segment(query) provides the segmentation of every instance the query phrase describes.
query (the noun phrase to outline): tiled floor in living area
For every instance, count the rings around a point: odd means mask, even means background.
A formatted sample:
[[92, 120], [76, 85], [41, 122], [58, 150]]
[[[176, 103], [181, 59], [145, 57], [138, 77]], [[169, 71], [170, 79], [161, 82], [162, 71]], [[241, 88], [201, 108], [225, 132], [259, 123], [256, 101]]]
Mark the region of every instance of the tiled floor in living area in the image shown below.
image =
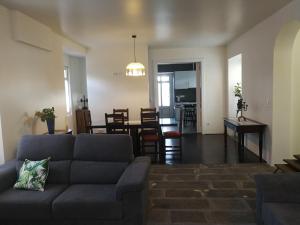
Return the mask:
[[212, 165], [196, 164], [166, 165], [153, 165], [151, 169], [149, 185], [150, 185], [150, 197], [148, 221], [147, 225], [167, 225], [171, 224], [182, 225], [193, 225], [197, 224], [214, 225], [255, 225], [255, 184], [253, 178], [254, 174], [265, 173], [271, 173], [274, 169], [266, 164], [252, 163], [245, 164], [216, 164]]

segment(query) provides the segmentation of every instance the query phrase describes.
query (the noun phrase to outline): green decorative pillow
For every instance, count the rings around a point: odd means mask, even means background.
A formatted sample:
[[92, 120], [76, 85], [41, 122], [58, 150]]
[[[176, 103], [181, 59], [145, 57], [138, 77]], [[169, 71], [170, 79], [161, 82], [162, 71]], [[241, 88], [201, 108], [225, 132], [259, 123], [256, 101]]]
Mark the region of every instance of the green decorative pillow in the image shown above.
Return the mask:
[[20, 170], [18, 179], [14, 186], [15, 189], [24, 189], [40, 191], [44, 191], [44, 188], [48, 174], [49, 170], [49, 164], [50, 158], [39, 161], [31, 161], [27, 159], [25, 159], [25, 161], [22, 166]]

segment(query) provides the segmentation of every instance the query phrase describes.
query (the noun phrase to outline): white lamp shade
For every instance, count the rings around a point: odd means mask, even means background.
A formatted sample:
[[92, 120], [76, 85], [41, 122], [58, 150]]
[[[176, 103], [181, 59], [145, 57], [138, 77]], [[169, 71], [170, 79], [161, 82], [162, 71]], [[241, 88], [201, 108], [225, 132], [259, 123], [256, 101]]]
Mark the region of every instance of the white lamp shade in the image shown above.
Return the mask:
[[126, 76], [145, 76], [145, 66], [141, 63], [137, 62], [133, 62], [129, 64], [128, 64], [126, 68]]

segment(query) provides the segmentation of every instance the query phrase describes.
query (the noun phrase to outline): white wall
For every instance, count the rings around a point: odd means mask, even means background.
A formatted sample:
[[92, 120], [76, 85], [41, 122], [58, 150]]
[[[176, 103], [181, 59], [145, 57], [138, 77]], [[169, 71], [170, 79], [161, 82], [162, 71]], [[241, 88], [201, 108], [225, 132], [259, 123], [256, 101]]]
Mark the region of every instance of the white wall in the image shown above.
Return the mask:
[[125, 74], [127, 64], [133, 60], [133, 46], [129, 43], [128, 45], [100, 46], [90, 49], [87, 56], [87, 81], [89, 101], [89, 106], [91, 111], [92, 121], [93, 124], [104, 124], [105, 120], [104, 113], [112, 113], [113, 108], [129, 108], [129, 115], [131, 120], [137, 120], [140, 116], [140, 107], [149, 107], [148, 67], [148, 46], [136, 44], [136, 51], [137, 61], [142, 62], [146, 68], [146, 77], [126, 77]]
[[[53, 32], [52, 51], [47, 51], [16, 41], [12, 39], [11, 11], [0, 5], [0, 77], [0, 111], [2, 122], [2, 129], [4, 152], [5, 161], [14, 158], [17, 143], [22, 135], [27, 134], [38, 134], [46, 132], [46, 124], [39, 121], [35, 121], [33, 118], [35, 111], [48, 107], [54, 106], [57, 114], [56, 125], [56, 129], [64, 129], [66, 125], [65, 121], [66, 113], [63, 73], [64, 66], [63, 61], [63, 43], [68, 41]], [[30, 26], [30, 22], [26, 25]]]
[[241, 86], [242, 84], [242, 55], [240, 54], [238, 55], [233, 57], [228, 60], [228, 89], [227, 87], [228, 94], [227, 92], [228, 99], [227, 101], [228, 105], [227, 109], [228, 117], [236, 117], [236, 113], [237, 107], [238, 98], [234, 95], [234, 87], [238, 82]]
[[299, 20], [298, 27], [298, 32], [296, 36], [293, 48], [292, 63], [292, 84], [291, 101], [292, 105], [291, 110], [291, 119], [292, 117], [291, 126], [291, 136], [292, 134], [291, 141], [291, 155], [298, 154], [300, 154], [300, 134], [299, 130], [300, 124], [300, 100], [299, 102], [300, 96], [300, 62], [300, 22]]
[[[272, 146], [271, 134], [272, 126], [272, 120], [273, 82], [273, 56], [276, 38], [282, 27], [290, 21], [300, 19], [300, 0], [295, 0], [285, 7], [235, 40], [230, 44], [228, 46], [228, 58], [241, 53], [243, 55], [242, 72], [243, 93], [249, 107], [245, 116], [267, 124], [268, 127], [265, 133], [265, 139], [263, 157], [269, 162], [278, 162], [278, 160], [272, 160], [272, 156], [271, 152]], [[248, 148], [257, 153], [258, 152], [257, 143], [257, 138], [251, 135], [247, 139], [246, 144]]]
[[[150, 104], [155, 106], [154, 70], [157, 63], [189, 62], [201, 62], [202, 76], [202, 112], [203, 114], [202, 119], [203, 123], [202, 132], [205, 134], [210, 134], [223, 133], [223, 120], [225, 108], [225, 85], [226, 65], [225, 61], [226, 57], [226, 51], [225, 47], [213, 47], [209, 48], [181, 48], [149, 49], [149, 63], [151, 69], [149, 78], [150, 88]], [[197, 118], [199, 123], [197, 127], [201, 127], [201, 119]]]
[[175, 71], [175, 89], [183, 89], [192, 88], [196, 88], [196, 72], [194, 71]]
[[4, 163], [4, 148], [3, 144], [2, 131], [1, 118], [1, 114], [0, 116], [0, 165]]

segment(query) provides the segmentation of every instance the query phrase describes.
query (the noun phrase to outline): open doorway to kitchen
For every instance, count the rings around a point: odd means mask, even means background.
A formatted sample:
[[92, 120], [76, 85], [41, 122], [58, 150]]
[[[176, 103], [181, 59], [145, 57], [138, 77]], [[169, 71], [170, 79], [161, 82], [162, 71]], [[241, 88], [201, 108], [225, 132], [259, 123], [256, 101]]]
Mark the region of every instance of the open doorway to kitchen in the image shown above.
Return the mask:
[[183, 133], [197, 133], [201, 128], [202, 107], [201, 106], [201, 66], [200, 62], [184, 62], [186, 63], [157, 64], [156, 83], [157, 97], [156, 105], [159, 109], [160, 117], [165, 118], [175, 118], [179, 124], [180, 116], [180, 111], [182, 111], [182, 115]]

